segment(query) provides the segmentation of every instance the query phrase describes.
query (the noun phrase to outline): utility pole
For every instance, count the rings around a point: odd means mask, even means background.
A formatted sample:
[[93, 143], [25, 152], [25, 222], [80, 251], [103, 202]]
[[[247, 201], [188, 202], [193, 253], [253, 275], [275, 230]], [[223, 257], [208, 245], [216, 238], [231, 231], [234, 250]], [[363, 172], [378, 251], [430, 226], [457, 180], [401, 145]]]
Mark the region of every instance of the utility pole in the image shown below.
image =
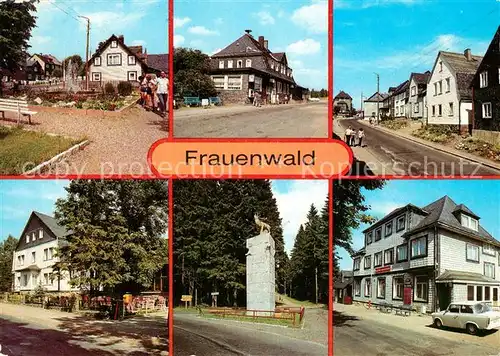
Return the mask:
[[380, 77], [378, 73], [375, 73], [375, 74], [377, 77], [377, 94], [378, 98], [377, 99], [377, 126], [379, 123], [379, 119], [380, 115], [379, 115], [380, 97], [380, 90], [379, 92], [380, 86]]
[[87, 29], [86, 48], [86, 69], [85, 67], [86, 75], [86, 89], [88, 92], [89, 88], [89, 49], [90, 29], [90, 19], [87, 17], [83, 16], [79, 16], [79, 17], [87, 20]]
[[316, 266], [315, 271], [315, 304], [318, 304], [318, 269]]

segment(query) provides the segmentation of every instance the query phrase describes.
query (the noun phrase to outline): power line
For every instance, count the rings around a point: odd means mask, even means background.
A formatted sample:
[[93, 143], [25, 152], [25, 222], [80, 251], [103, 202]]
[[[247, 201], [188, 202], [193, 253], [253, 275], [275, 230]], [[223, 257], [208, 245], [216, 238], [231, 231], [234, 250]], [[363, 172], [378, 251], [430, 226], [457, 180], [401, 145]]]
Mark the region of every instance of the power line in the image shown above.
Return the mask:
[[[83, 22], [80, 19], [75, 16], [71, 14], [67, 11], [59, 6], [55, 3], [55, 0], [54, 1], [48, 0], [49, 3], [53, 5], [60, 10], [77, 21], [79, 22]], [[76, 14], [76, 11], [75, 12]]]

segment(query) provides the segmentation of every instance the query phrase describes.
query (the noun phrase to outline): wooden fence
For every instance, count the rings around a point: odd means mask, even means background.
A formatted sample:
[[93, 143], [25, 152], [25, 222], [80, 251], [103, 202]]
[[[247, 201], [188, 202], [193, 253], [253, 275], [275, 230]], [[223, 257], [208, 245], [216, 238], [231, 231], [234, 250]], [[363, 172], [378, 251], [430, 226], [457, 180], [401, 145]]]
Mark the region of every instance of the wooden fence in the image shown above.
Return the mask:
[[[290, 321], [293, 327], [299, 326], [302, 323], [305, 312], [305, 307], [288, 307], [277, 308], [273, 311], [265, 310], [257, 310], [242, 308], [222, 308], [207, 308], [205, 311], [210, 314], [224, 318], [229, 317], [247, 318], [252, 320], [265, 319]], [[199, 312], [203, 314], [203, 310], [199, 307]]]

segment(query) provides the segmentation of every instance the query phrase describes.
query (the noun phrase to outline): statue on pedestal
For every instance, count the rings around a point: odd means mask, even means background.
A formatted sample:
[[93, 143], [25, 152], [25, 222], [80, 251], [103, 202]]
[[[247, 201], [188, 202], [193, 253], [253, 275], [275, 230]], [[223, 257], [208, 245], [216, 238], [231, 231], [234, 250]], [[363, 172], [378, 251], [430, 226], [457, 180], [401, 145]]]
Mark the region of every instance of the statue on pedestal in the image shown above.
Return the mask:
[[254, 214], [254, 219], [256, 224], [260, 229], [260, 234], [266, 232], [270, 233], [270, 228], [269, 224], [266, 223], [260, 220], [257, 214]]

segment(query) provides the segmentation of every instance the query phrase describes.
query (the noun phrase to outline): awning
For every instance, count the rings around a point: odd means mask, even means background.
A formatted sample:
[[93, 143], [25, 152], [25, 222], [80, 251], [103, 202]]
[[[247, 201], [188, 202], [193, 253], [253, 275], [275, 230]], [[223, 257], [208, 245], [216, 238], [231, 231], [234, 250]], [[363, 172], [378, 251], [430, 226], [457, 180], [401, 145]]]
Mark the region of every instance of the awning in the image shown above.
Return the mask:
[[458, 271], [450, 270], [444, 270], [446, 271], [436, 278], [436, 283], [467, 283], [500, 285], [500, 282], [491, 278], [485, 276], [479, 273]]
[[41, 271], [41, 269], [35, 264], [31, 265], [29, 265], [29, 266], [17, 269], [14, 271]]

